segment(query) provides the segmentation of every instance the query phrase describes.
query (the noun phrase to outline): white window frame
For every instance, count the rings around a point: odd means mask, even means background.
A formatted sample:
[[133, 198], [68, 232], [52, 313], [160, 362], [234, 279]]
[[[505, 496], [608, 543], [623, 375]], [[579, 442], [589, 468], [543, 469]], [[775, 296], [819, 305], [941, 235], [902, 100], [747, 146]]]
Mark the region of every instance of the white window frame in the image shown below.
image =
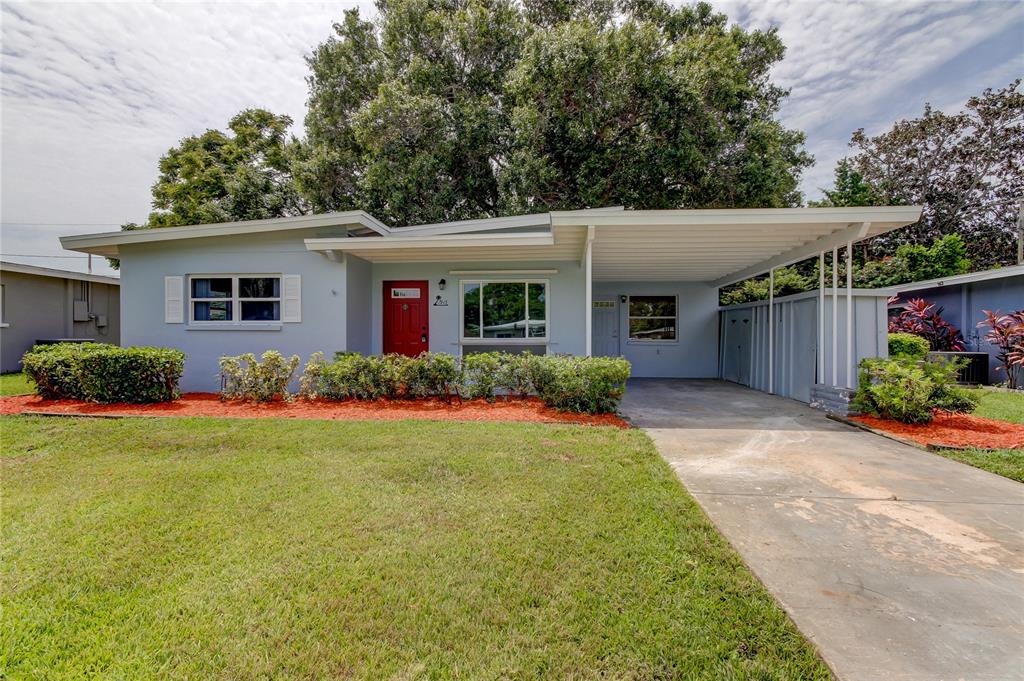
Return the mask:
[[[533, 346], [542, 345], [546, 348], [550, 342], [550, 322], [551, 288], [550, 280], [546, 279], [518, 278], [476, 278], [459, 280], [459, 313], [458, 320], [460, 345], [492, 345]], [[529, 284], [543, 284], [545, 288], [545, 316], [544, 321], [545, 335], [541, 337], [529, 337], [529, 327], [527, 327], [525, 338], [498, 338], [468, 337], [464, 336], [465, 328], [464, 310], [465, 296], [465, 285], [479, 285], [481, 316], [483, 312], [482, 292], [484, 284], [523, 284], [525, 296], [527, 292], [525, 287]], [[529, 322], [529, 301], [527, 295], [525, 311]], [[481, 317], [481, 335], [483, 333]]]
[[[281, 324], [284, 313], [282, 296], [260, 298], [240, 297], [239, 278], [275, 278], [279, 280], [279, 292], [283, 293], [284, 275], [279, 273], [245, 273], [233, 274], [219, 273], [207, 274], [188, 274], [186, 283], [189, 324], [197, 326], [265, 326], [269, 324]], [[215, 279], [232, 279], [232, 297], [224, 298], [213, 298], [193, 297], [191, 284], [193, 279]], [[214, 302], [226, 301], [231, 303], [232, 320], [195, 320], [194, 315], [194, 302]], [[243, 300], [247, 302], [278, 302], [279, 318], [275, 320], [241, 320], [241, 304]]]
[[[678, 344], [679, 340], [679, 296], [675, 294], [652, 293], [627, 295], [626, 306], [626, 344], [660, 344], [665, 345]], [[675, 339], [653, 339], [633, 338], [631, 334], [630, 323], [632, 319], [674, 319]], [[674, 299], [675, 314], [673, 317], [653, 316], [634, 316], [630, 314], [631, 308], [632, 297], [670, 297]]]

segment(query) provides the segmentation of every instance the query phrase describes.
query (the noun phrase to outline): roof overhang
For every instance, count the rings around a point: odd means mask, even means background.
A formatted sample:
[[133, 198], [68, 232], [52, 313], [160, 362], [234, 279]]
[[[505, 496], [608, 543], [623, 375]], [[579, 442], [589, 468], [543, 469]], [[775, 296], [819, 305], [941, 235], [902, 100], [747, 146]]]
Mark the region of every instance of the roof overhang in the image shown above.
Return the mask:
[[0, 262], [0, 272], [8, 272], [39, 276], [97, 283], [119, 286], [120, 282], [118, 277], [91, 274], [79, 272], [8, 262]]
[[889, 206], [885, 207], [754, 209], [660, 210], [608, 212], [571, 211], [551, 213], [552, 230], [592, 224], [596, 229], [592, 258], [594, 279], [613, 281], [702, 281], [722, 286], [767, 272], [771, 268], [790, 264], [847, 243], [878, 235], [917, 222], [922, 211], [918, 206]]
[[363, 210], [294, 217], [158, 228], [150, 228], [131, 231], [120, 231], [60, 237], [61, 244], [66, 249], [110, 257], [118, 257], [120, 246], [164, 241], [250, 234], [301, 229], [332, 227], [343, 227], [350, 231], [356, 231], [377, 236], [385, 236], [391, 233], [391, 229]]
[[550, 231], [508, 233], [504, 234], [447, 234], [432, 236], [394, 236], [378, 239], [350, 238], [312, 238], [304, 240], [307, 250], [322, 252], [332, 258], [338, 253], [348, 253], [374, 263], [389, 262], [447, 262], [544, 261], [571, 260], [577, 259], [581, 240], [568, 232], [557, 235]]

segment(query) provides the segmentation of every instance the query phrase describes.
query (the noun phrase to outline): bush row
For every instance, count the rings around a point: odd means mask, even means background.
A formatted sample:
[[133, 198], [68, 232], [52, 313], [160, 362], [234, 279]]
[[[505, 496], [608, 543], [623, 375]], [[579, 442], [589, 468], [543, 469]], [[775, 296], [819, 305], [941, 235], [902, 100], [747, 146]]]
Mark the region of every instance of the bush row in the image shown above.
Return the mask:
[[[536, 395], [549, 406], [568, 411], [602, 413], [615, 411], [623, 394], [631, 367], [626, 360], [614, 358], [587, 358], [553, 355], [541, 356], [492, 352], [468, 355], [460, 359], [446, 353], [426, 353], [414, 358], [393, 354], [365, 356], [354, 353], [339, 353], [329, 363], [321, 352], [314, 354], [306, 365], [300, 380], [300, 394], [308, 398], [365, 400], [438, 397], [446, 400], [454, 396], [495, 400], [499, 394], [518, 396]], [[299, 362], [297, 355], [287, 359], [270, 350], [259, 363], [252, 355], [221, 358], [223, 396], [264, 401], [290, 397], [286, 389]]]
[[23, 356], [23, 371], [35, 384], [37, 393], [47, 399], [79, 399], [105, 403], [123, 402], [138, 403], [160, 402], [174, 399], [179, 395], [178, 383], [184, 367], [185, 353], [175, 349], [152, 347], [122, 347], [96, 343], [60, 343], [49, 345], [37, 345]]
[[936, 410], [954, 413], [969, 413], [977, 407], [977, 401], [970, 392], [956, 385], [958, 373], [964, 364], [963, 360], [921, 359], [915, 354], [902, 354], [889, 359], [870, 358], [862, 361], [859, 370], [859, 387], [851, 405], [860, 412], [907, 423], [927, 423], [931, 421]]

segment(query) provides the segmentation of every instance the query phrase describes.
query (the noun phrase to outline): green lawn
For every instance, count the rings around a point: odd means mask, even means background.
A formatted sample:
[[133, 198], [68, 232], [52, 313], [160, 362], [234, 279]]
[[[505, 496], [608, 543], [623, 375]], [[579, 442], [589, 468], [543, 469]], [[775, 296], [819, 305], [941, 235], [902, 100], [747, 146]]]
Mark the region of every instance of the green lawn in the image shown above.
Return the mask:
[[[1024, 482], [1024, 449], [1002, 449], [991, 451], [971, 449], [969, 450], [939, 450], [942, 455], [1020, 482]], [[982, 389], [971, 390], [979, 399], [979, 405], [974, 415], [986, 418], [1001, 420], [1024, 425], [1024, 394]]]
[[28, 394], [33, 392], [34, 386], [33, 382], [18, 371], [17, 373], [0, 374], [0, 396], [10, 396]]
[[2, 520], [0, 662], [8, 678], [412, 678], [825, 679], [829, 670], [687, 495], [641, 431], [550, 425], [182, 419], [74, 419], [7, 417], [2, 420]]
[[1013, 393], [1004, 391], [998, 391], [981, 388], [970, 391], [979, 399], [979, 405], [974, 415], [986, 418], [1001, 420], [1024, 425], [1024, 393], [1020, 392]]

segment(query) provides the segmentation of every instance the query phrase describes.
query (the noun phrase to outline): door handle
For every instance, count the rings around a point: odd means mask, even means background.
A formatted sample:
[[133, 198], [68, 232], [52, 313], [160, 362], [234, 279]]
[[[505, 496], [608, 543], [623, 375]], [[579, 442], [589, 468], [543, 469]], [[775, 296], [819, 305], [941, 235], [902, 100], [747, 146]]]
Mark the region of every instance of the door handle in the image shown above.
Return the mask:
[[421, 341], [422, 343], [426, 343], [427, 341], [427, 337], [425, 334], [421, 334]]

